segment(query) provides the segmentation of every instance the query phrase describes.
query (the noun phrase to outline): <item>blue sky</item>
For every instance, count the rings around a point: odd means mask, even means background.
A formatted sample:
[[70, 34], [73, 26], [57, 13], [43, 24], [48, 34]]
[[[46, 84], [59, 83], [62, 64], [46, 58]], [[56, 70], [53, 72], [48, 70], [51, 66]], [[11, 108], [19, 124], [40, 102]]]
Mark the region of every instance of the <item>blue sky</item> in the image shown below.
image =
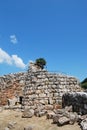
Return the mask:
[[27, 71], [27, 67], [26, 67], [30, 60], [36, 61], [35, 60], [40, 57], [46, 59], [47, 63], [47, 70], [66, 74], [77, 77], [78, 79], [82, 80], [87, 77], [87, 62], [86, 58], [87, 58], [86, 54], [87, 46], [87, 0], [0, 0], [0, 75], [17, 72], [23, 71]]

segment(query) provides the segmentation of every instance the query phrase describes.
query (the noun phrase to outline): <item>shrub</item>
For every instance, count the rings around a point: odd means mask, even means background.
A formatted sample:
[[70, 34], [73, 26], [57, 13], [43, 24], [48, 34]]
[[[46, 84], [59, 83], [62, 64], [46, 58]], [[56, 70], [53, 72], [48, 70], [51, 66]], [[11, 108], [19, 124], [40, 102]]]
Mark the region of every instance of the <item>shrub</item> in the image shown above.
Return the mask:
[[46, 64], [46, 60], [43, 58], [38, 58], [37, 60], [36, 58], [35, 64], [41, 68], [42, 70]]
[[87, 78], [85, 79], [81, 82], [81, 87], [85, 89], [87, 89]]

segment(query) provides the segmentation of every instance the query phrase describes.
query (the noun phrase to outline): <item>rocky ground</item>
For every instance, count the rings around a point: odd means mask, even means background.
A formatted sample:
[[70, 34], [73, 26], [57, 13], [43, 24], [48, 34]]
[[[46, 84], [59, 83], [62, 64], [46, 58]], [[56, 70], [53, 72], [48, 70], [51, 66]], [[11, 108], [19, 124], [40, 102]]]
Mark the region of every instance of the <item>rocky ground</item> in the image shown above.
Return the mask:
[[[60, 127], [56, 125], [58, 124], [52, 124], [53, 120], [52, 122], [52, 119], [46, 119], [46, 116], [38, 117], [34, 116], [31, 118], [22, 118], [22, 112], [19, 110], [4, 110], [0, 112], [0, 130], [11, 130], [9, 129], [14, 130], [81, 130], [80, 126], [76, 123], [73, 125], [69, 125], [71, 124], [62, 126]], [[27, 127], [28, 125], [29, 129], [27, 129]], [[25, 127], [26, 129], [24, 129]]]

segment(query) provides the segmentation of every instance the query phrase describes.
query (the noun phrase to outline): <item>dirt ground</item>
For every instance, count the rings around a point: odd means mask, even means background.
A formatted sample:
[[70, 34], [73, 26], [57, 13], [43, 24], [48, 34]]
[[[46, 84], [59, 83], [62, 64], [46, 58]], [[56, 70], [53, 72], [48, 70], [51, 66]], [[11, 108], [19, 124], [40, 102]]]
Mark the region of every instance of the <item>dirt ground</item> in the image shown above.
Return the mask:
[[78, 125], [78, 124], [71, 125], [67, 125], [65, 126], [59, 127], [55, 124], [52, 124], [52, 120], [47, 120], [45, 116], [41, 117], [35, 117], [35, 116], [31, 118], [21, 118], [22, 113], [20, 111], [16, 110], [15, 111], [13, 110], [2, 110], [4, 111], [0, 112], [0, 130], [5, 130], [5, 127], [7, 127], [9, 122], [15, 122], [17, 123], [13, 126], [15, 127], [10, 130], [24, 130], [24, 127], [28, 126], [32, 126], [33, 128], [33, 130], [81, 130], [79, 126]]

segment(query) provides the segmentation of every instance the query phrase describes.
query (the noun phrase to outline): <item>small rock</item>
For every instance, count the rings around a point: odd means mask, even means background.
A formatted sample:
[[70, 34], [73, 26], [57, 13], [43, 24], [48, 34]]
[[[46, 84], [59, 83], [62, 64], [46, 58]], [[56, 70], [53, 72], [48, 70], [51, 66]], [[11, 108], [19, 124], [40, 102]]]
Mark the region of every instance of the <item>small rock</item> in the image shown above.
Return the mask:
[[66, 106], [65, 109], [66, 111], [71, 112], [72, 112], [72, 106]]
[[47, 112], [43, 111], [38, 113], [39, 115], [39, 117], [41, 117], [45, 115], [46, 113]]
[[53, 118], [56, 114], [52, 111], [48, 112], [46, 115], [46, 119], [53, 119]]
[[45, 100], [40, 100], [40, 103], [43, 105], [45, 105]]
[[73, 125], [76, 121], [76, 115], [74, 113], [70, 113], [69, 117], [70, 119], [70, 120], [69, 124]]
[[82, 121], [80, 125], [81, 125], [82, 130], [87, 130], [87, 117], [86, 119]]
[[62, 109], [62, 105], [56, 104], [53, 105], [54, 109], [58, 110], [56, 109]]
[[64, 125], [69, 124], [70, 119], [64, 116], [60, 118], [59, 117], [58, 124], [60, 126]]
[[10, 129], [15, 128], [15, 126], [16, 122], [9, 122], [8, 125], [9, 130]]
[[63, 109], [56, 109], [58, 110], [55, 109], [53, 110], [55, 114], [62, 114], [60, 115], [64, 114], [65, 110]]
[[34, 116], [34, 110], [32, 109], [27, 109], [26, 111], [25, 109], [22, 115], [22, 118], [32, 118], [30, 117]]
[[45, 109], [48, 110], [53, 110], [53, 105], [45, 105]]
[[54, 115], [56, 116], [53, 116], [53, 123], [56, 124], [57, 124], [59, 120], [59, 116], [58, 115]]
[[23, 128], [25, 129], [23, 130], [33, 130], [33, 127], [31, 126], [27, 126]]
[[34, 114], [35, 116], [39, 117], [39, 113], [40, 113], [44, 110], [40, 108], [36, 108], [38, 109], [35, 109]]
[[12, 107], [16, 105], [17, 101], [17, 98], [12, 98], [14, 99], [8, 99], [8, 106]]

